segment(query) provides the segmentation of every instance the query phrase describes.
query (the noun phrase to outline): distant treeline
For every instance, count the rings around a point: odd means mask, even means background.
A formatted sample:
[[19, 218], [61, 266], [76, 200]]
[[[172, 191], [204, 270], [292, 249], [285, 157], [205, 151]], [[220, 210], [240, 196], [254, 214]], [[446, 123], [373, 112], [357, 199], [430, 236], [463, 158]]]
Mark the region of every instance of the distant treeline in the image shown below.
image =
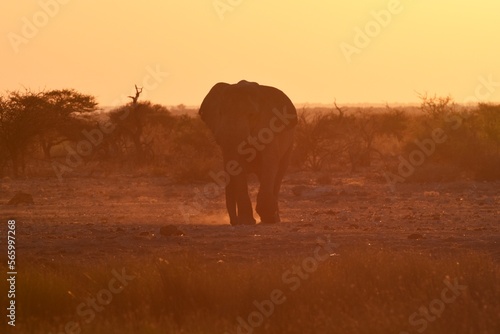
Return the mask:
[[[61, 180], [67, 177], [106, 175], [116, 173], [140, 173], [157, 176], [170, 176], [180, 181], [207, 181], [210, 172], [222, 168], [219, 150], [210, 132], [197, 116], [195, 110], [182, 110], [185, 114], [169, 111], [166, 106], [139, 101], [140, 91], [129, 103], [105, 112], [98, 107], [95, 97], [66, 89], [39, 92], [27, 91], [8, 92], [0, 96], [0, 175], [14, 177], [53, 177]], [[484, 180], [500, 179], [500, 105], [485, 104], [469, 107], [456, 105], [450, 97], [422, 96], [418, 113], [415, 107], [379, 108], [364, 107], [300, 108], [291, 168], [295, 170], [311, 170], [325, 173], [373, 171], [390, 182], [433, 181], [437, 182], [465, 178]]]

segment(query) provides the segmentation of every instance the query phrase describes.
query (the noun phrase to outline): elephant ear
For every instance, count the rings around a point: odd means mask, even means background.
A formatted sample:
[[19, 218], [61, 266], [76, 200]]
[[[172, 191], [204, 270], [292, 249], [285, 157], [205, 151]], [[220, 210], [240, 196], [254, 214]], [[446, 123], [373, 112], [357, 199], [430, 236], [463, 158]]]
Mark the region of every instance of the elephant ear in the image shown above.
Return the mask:
[[213, 86], [212, 88], [204, 99], [201, 105], [199, 110], [199, 114], [201, 118], [208, 126], [213, 132], [216, 127], [219, 116], [219, 109], [226, 90], [230, 86], [229, 84], [220, 82]]
[[298, 122], [297, 113], [296, 109], [292, 102], [287, 95], [280, 90], [274, 87], [261, 85], [259, 88], [258, 96], [258, 100], [260, 103], [261, 112], [267, 123], [272, 118], [277, 117], [281, 119], [286, 119], [286, 128], [294, 128]]

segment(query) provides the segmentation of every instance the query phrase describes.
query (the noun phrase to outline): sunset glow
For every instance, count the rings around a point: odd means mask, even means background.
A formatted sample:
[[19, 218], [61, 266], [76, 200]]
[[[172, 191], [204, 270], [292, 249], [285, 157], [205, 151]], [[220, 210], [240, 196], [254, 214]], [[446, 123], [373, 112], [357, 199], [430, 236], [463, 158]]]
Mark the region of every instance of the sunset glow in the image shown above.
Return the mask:
[[297, 103], [355, 103], [418, 102], [418, 92], [452, 96], [458, 103], [479, 93], [478, 100], [500, 101], [500, 47], [498, 42], [500, 2], [494, 0], [464, 1], [424, 1], [394, 0], [354, 2], [233, 0], [118, 2], [103, 1], [31, 0], [3, 4], [1, 30], [1, 90], [73, 88], [96, 96], [101, 105], [121, 104], [120, 97], [129, 95], [135, 84], [148, 86], [146, 98], [165, 105], [199, 105], [211, 86], [218, 81], [234, 82], [245, 79], [282, 88]]

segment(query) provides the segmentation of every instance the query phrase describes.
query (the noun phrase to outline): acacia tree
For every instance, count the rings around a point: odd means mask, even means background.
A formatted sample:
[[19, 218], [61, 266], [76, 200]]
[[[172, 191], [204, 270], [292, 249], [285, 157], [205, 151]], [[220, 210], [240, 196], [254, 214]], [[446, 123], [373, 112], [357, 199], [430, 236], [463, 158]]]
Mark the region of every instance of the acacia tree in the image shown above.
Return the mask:
[[27, 91], [23, 93], [17, 92], [11, 92], [3, 101], [0, 112], [0, 139], [8, 158], [11, 161], [13, 176], [18, 177], [20, 167], [24, 173], [25, 161], [25, 155], [27, 147], [35, 136], [40, 133], [40, 130], [45, 126], [46, 120], [41, 117], [42, 113], [46, 106], [44, 101], [40, 93], [35, 93]]
[[44, 117], [48, 120], [39, 135], [40, 144], [44, 153], [46, 160], [51, 158], [50, 152], [51, 148], [67, 140], [77, 140], [80, 136], [81, 131], [88, 122], [80, 116], [90, 113], [96, 110], [97, 104], [93, 96], [83, 94], [71, 89], [64, 89], [62, 90], [54, 90], [42, 93], [42, 97], [46, 106], [44, 113]]
[[0, 109], [0, 146], [5, 155], [5, 159], [11, 162], [13, 175], [17, 177], [20, 171], [24, 174], [25, 162], [25, 157], [28, 147], [38, 139], [45, 153], [46, 157], [50, 158], [50, 148], [61, 141], [67, 140], [77, 132], [75, 126], [78, 122], [74, 114], [93, 111], [97, 107], [94, 97], [81, 94], [73, 90], [59, 90], [36, 92], [26, 90], [22, 92], [18, 91], [10, 92], [1, 98]]
[[115, 130], [111, 139], [114, 141], [113, 146], [120, 146], [120, 153], [134, 156], [135, 163], [149, 163], [155, 159], [154, 141], [158, 136], [157, 128], [161, 128], [163, 132], [171, 128], [174, 121], [169, 111], [163, 106], [146, 101], [144, 102], [137, 102], [142, 92], [142, 88], [135, 86], [136, 90], [135, 96], [129, 96], [132, 100], [132, 102], [112, 110], [109, 115], [110, 120], [115, 126]]

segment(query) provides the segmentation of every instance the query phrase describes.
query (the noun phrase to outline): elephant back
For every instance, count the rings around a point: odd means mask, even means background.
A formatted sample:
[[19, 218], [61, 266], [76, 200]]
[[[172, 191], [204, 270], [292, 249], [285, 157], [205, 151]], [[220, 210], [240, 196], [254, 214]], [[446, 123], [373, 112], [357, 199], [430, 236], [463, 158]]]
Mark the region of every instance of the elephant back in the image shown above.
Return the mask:
[[254, 107], [261, 121], [268, 122], [270, 118], [276, 116], [277, 114], [282, 115], [286, 112], [287, 118], [287, 127], [294, 127], [298, 122], [296, 109], [292, 102], [286, 94], [277, 88], [271, 86], [261, 85], [255, 82], [251, 82], [243, 80], [238, 83], [231, 86], [227, 91], [232, 90], [236, 93], [232, 93], [240, 100], [250, 102]]

